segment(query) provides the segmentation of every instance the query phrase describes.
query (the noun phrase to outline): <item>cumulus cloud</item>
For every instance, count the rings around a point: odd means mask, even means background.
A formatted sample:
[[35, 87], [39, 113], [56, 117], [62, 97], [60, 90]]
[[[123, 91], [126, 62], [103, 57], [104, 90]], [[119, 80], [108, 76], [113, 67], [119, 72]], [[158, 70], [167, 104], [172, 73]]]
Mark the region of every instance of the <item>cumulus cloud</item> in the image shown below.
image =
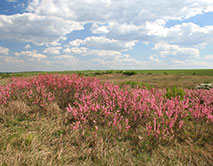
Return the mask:
[[104, 34], [109, 33], [109, 29], [108, 31], [107, 26], [101, 25], [101, 26], [95, 23], [93, 24], [92, 25], [92, 26], [90, 30], [93, 32], [91, 33], [98, 34]]
[[168, 28], [165, 28], [165, 26], [166, 22], [164, 20], [160, 19], [150, 22], [148, 21], [141, 25], [137, 25], [124, 23], [125, 24], [120, 24], [116, 22], [112, 22], [107, 25], [107, 29], [108, 28], [110, 32], [107, 35], [106, 33], [106, 37], [114, 38], [115, 39], [128, 41], [133, 40], [140, 40], [146, 42], [154, 42], [157, 40], [161, 40], [161, 39], [166, 37], [168, 33]]
[[200, 27], [200, 26], [193, 23], [183, 23], [179, 25], [176, 25], [168, 29], [167, 35], [165, 39], [163, 40], [166, 40], [170, 42], [170, 43], [188, 46], [197, 45], [205, 43], [213, 43], [213, 26], [208, 26]]
[[78, 39], [70, 42], [70, 45], [73, 46], [79, 46], [81, 45], [98, 49], [109, 50], [120, 50], [125, 51], [131, 49], [135, 45], [137, 41], [122, 41], [111, 39], [109, 39], [103, 36], [95, 37], [97, 36], [93, 36], [91, 37], [87, 37], [86, 39], [82, 40]]
[[201, 13], [213, 11], [213, 2], [209, 0], [175, 0], [171, 1], [169, 0], [161, 0], [157, 1], [153, 0], [146, 1], [136, 0], [115, 0], [117, 1], [109, 0], [75, 0], [71, 1], [63, 0], [31, 0], [27, 9], [29, 11], [41, 15], [49, 16], [50, 15], [64, 18], [82, 22], [94, 22], [107, 23], [113, 21], [120, 23], [125, 23], [138, 25], [147, 21], [151, 21], [162, 18], [167, 20], [176, 19], [182, 19], [189, 18], [196, 15]]
[[47, 47], [49, 48], [44, 48], [46, 49], [42, 52], [49, 54], [60, 54], [60, 49], [61, 51], [62, 47]]
[[127, 54], [123, 54], [119, 51], [113, 50], [106, 50], [96, 49], [92, 49], [85, 47], [74, 47], [70, 48], [67, 48], [62, 51], [66, 53], [69, 55], [75, 55], [79, 54], [77, 55], [88, 56], [93, 56], [110, 58], [115, 57], [119, 58], [120, 57], [127, 56]]
[[162, 57], [169, 56], [184, 56], [189, 57], [187, 56], [192, 57], [199, 57], [200, 53], [198, 49], [194, 48], [187, 48], [181, 47], [177, 45], [171, 45], [167, 43], [158, 43], [154, 46], [153, 50], [158, 51]]
[[[209, 42], [213, 42], [213, 26], [209, 26], [201, 27], [192, 23], [185, 23], [168, 28], [165, 27], [167, 21], [172, 20], [183, 20], [192, 17], [196, 15], [213, 11], [213, 1], [207, 0], [173, 0], [172, 2], [169, 0], [160, 0], [157, 2], [153, 0], [148, 1], [134, 0], [127, 0], [123, 1], [119, 0], [115, 1], [109, 0], [101, 1], [93, 0], [80, 0], [76, 1], [58, 0], [31, 0], [27, 9], [27, 10], [41, 16], [53, 16], [69, 20], [73, 20], [79, 22], [86, 23], [90, 22], [93, 23], [90, 30], [95, 34], [105, 34], [107, 38], [118, 40], [132, 41], [137, 40], [145, 42], [156, 42], [163, 41], [170, 42], [170, 44], [193, 46]], [[80, 46], [76, 44], [75, 46]]]
[[213, 55], [207, 55], [203, 58], [206, 60], [213, 60]]
[[160, 61], [159, 58], [156, 57], [156, 55], [153, 55], [148, 58], [148, 59], [152, 61], [159, 62]]
[[85, 47], [75, 47], [71, 48], [71, 53], [74, 54], [87, 54], [88, 53], [88, 49]]
[[0, 61], [4, 63], [15, 64], [21, 64], [25, 61], [19, 59], [15, 57], [9, 56], [0, 56]]
[[[205, 26], [201, 27], [193, 23], [182, 23], [167, 28], [168, 21], [173, 20], [183, 20], [201, 14], [213, 11], [213, 1], [209, 0], [158, 0], [160, 1], [152, 0], [147, 1], [135, 0], [71, 0], [30, 0], [24, 14], [4, 15], [0, 15], [0, 40], [5, 40], [18, 41], [26, 43], [33, 43], [32, 48], [34, 51], [23, 51], [15, 53], [16, 57], [12, 58], [9, 56], [9, 49], [0, 47], [0, 55], [8, 60], [21, 59], [25, 59], [26, 65], [29, 59], [33, 59], [32, 63], [37, 62], [42, 59], [40, 62], [53, 61], [49, 63], [52, 69], [56, 63], [60, 69], [63, 62], [68, 69], [72, 63], [72, 69], [105, 68], [134, 68], [165, 67], [169, 68], [169, 64], [175, 67], [181, 67], [191, 62], [189, 58], [194, 58], [195, 62], [190, 64], [201, 66], [211, 66], [205, 61], [213, 59], [211, 55], [207, 55], [200, 59], [200, 48], [204, 49], [205, 46], [213, 43], [213, 26]], [[133, 49], [136, 44], [142, 42], [149, 45], [147, 47], [153, 46], [153, 52], [148, 55], [147, 61], [134, 59], [131, 55], [123, 52]], [[90, 25], [90, 32], [84, 31], [81, 35], [75, 34], [75, 30], [83, 30], [85, 24]], [[42, 54], [34, 49], [34, 44], [46, 46]], [[28, 44], [23, 47], [28, 50], [31, 46]], [[57, 56], [48, 57], [44, 54], [52, 54]], [[6, 0], [14, 3], [17, 0]], [[63, 44], [67, 44], [69, 41], [69, 45], [63, 47]], [[91, 37], [84, 37], [88, 35]]]
[[37, 60], [42, 59], [43, 59], [47, 57], [48, 56], [38, 53], [38, 51], [36, 50], [32, 50], [34, 51], [27, 51], [17, 52], [13, 53], [18, 57], [20, 56], [29, 57], [35, 59], [39, 59]]
[[28, 49], [32, 47], [28, 44], [23, 47], [26, 49]]
[[213, 43], [213, 26], [208, 26], [200, 27], [200, 26], [193, 23], [183, 23], [169, 28], [165, 27], [165, 22], [162, 20], [157, 20], [153, 22], [146, 22], [145, 24], [138, 26], [130, 24], [125, 24], [111, 23], [106, 27], [108, 28], [110, 32], [106, 35], [106, 37], [113, 38], [119, 40], [129, 41], [132, 40], [139, 40], [145, 42], [151, 42], [153, 43], [162, 41], [167, 42], [171, 44], [181, 45], [190, 47], [191, 46], [197, 46], [202, 45], [208, 43]]
[[73, 56], [69, 55], [65, 55], [67, 54], [63, 55], [60, 55], [55, 57], [55, 59], [56, 59], [62, 60], [69, 61], [69, 64], [71, 60], [72, 64], [76, 64], [79, 63], [79, 60]]
[[9, 53], [9, 49], [4, 47], [0, 47], [0, 55], [8, 55]]
[[119, 57], [123, 54], [122, 53], [118, 51], [106, 50], [92, 50], [87, 53], [90, 55], [92, 55], [102, 57], [110, 57], [114, 56]]
[[1, 27], [0, 35], [0, 39], [5, 40], [12, 40], [26, 42], [33, 42], [33, 43], [38, 45], [49, 44], [56, 42], [63, 38], [65, 35], [70, 33], [74, 30], [82, 30], [83, 28], [82, 24], [71, 20], [64, 20], [63, 18], [59, 18], [52, 16], [40, 16], [35, 14], [29, 13], [25, 13], [21, 14], [17, 14], [8, 16], [9, 15], [0, 15], [0, 29]]

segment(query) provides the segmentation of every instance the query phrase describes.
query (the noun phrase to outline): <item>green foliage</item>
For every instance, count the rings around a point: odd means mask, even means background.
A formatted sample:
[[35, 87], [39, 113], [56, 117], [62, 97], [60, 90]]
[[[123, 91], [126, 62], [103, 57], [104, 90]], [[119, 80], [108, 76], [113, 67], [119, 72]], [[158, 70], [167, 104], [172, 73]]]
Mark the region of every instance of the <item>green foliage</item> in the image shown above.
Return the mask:
[[121, 74], [124, 72], [122, 70], [118, 70], [117, 72], [116, 70], [116, 73]]
[[93, 74], [95, 75], [101, 75], [105, 73], [98, 71]]
[[4, 163], [2, 164], [0, 165], [2, 166], [9, 166], [5, 163]]
[[52, 134], [52, 135], [56, 137], [60, 137], [61, 135], [65, 134], [65, 131], [63, 130], [59, 130], [55, 132]]
[[138, 73], [134, 71], [123, 71], [123, 74], [128, 76], [135, 75]]
[[98, 75], [111, 74], [113, 73], [113, 70], [108, 70], [104, 71], [96, 71], [92, 74], [94, 75]]
[[107, 74], [112, 74], [113, 72], [113, 70], [108, 70], [104, 73]]
[[131, 86], [132, 88], [136, 87], [143, 88], [151, 89], [152, 88], [149, 84], [142, 82], [141, 82], [127, 81], [122, 84], [125, 84]]
[[165, 96], [167, 99], [171, 99], [173, 97], [180, 97], [180, 100], [183, 100], [185, 95], [185, 93], [184, 89], [180, 88], [178, 88], [175, 86], [172, 88], [167, 88], [167, 92], [166, 92]]
[[1, 73], [0, 76], [2, 78], [6, 78], [10, 77], [10, 74], [8, 73]]

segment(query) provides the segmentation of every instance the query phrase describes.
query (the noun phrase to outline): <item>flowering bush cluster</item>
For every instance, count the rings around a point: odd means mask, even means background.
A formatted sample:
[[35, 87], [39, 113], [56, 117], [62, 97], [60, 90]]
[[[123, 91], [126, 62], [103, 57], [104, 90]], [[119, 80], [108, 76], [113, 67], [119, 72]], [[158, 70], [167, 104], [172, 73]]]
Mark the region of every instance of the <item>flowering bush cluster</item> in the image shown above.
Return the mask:
[[69, 76], [50, 75], [46, 74], [35, 77], [27, 78], [13, 78], [11, 82], [4, 86], [0, 86], [0, 103], [5, 105], [11, 100], [21, 99], [30, 105], [37, 105], [42, 108], [44, 108], [52, 102], [57, 102], [61, 108], [65, 108], [71, 115], [71, 121], [73, 129], [92, 128], [96, 130], [104, 126], [108, 126], [116, 129], [122, 132], [128, 132], [128, 130], [134, 130], [141, 125], [145, 127], [148, 135], [159, 137], [160, 136], [171, 136], [175, 134], [175, 131], [179, 130], [183, 127], [186, 120], [195, 120], [198, 122], [213, 123], [213, 89], [209, 90], [195, 90], [185, 89], [185, 95], [180, 100], [180, 96], [167, 97], [166, 93], [169, 93], [164, 89], [150, 89], [132, 88], [127, 85], [123, 87], [106, 82], [102, 83], [94, 78], [86, 78], [75, 75]]

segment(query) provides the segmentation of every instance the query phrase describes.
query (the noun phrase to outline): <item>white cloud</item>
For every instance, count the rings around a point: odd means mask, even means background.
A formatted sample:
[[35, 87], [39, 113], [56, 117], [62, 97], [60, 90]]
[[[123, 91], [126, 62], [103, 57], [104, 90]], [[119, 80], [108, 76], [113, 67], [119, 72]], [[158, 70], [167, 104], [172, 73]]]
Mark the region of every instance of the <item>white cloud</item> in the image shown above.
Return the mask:
[[88, 55], [92, 55], [102, 57], [107, 57], [105, 58], [110, 57], [118, 57], [122, 56], [122, 53], [118, 51], [106, 50], [92, 50], [88, 52]]
[[9, 53], [9, 49], [4, 47], [0, 47], [0, 55], [8, 55]]
[[32, 47], [28, 44], [23, 47], [26, 49], [28, 49]]
[[60, 54], [60, 49], [62, 49], [62, 47], [47, 47], [49, 48], [44, 48], [46, 49], [42, 52], [49, 54]]
[[65, 0], [31, 0], [27, 9], [29, 12], [33, 12], [40, 15], [61, 17], [67, 19], [84, 22], [94, 22], [107, 23], [110, 21], [114, 21], [120, 23], [125, 23], [139, 25], [147, 21], [151, 21], [162, 18], [167, 20], [172, 19], [183, 19], [191, 17], [201, 13], [213, 11], [213, 2], [209, 0], [172, 0], [158, 0], [160, 1], [152, 0], [147, 1], [135, 0], [106, 0], [75, 0], [71, 1]]
[[71, 49], [69, 48], [67, 48], [62, 51], [66, 53], [71, 53]]
[[200, 55], [200, 53], [198, 49], [194, 48], [187, 48], [181, 47], [177, 45], [171, 45], [167, 43], [158, 43], [154, 46], [153, 50], [158, 51], [162, 57], [169, 56], [185, 56], [185, 58], [194, 57], [199, 57]]
[[[62, 69], [62, 63], [69, 68], [72, 63], [72, 69], [105, 68], [124, 68], [167, 67], [171, 64], [178, 67], [186, 66], [186, 62], [200, 67], [205, 66], [209, 66], [210, 63], [204, 62], [212, 59], [212, 55], [207, 55], [203, 57], [199, 57], [201, 49], [205, 49], [205, 46], [213, 44], [213, 26], [205, 26], [201, 27], [193, 23], [184, 23], [167, 28], [166, 23], [170, 20], [182, 20], [201, 14], [213, 11], [213, 1], [211, 0], [152, 0], [147, 1], [135, 0], [71, 0], [30, 0], [27, 5], [26, 13], [10, 15], [0, 15], [0, 40], [7, 40], [33, 43], [32, 46], [33, 51], [23, 51], [15, 53], [16, 57], [10, 59], [6, 56], [9, 55], [9, 49], [0, 47], [0, 55], [7, 57], [8, 61], [16, 59], [25, 59], [25, 63], [29, 62], [32, 58], [35, 67], [37, 67], [35, 62], [48, 62], [53, 69], [55, 63]], [[138, 60], [123, 52], [134, 48], [138, 41], [149, 44], [147, 47], [153, 46], [154, 55], [150, 54], [147, 61]], [[87, 30], [78, 36], [75, 33], [69, 34], [75, 30], [83, 30], [87, 22], [87, 28], [91, 25], [90, 31], [96, 36], [81, 38], [86, 35], [92, 35]], [[46, 46], [42, 54], [34, 49], [34, 44]], [[44, 53], [57, 55], [54, 60], [54, 56], [48, 58]], [[70, 41], [70, 45], [62, 45], [68, 43], [71, 38], [76, 40]], [[23, 48], [30, 49], [31, 45], [27, 45]], [[194, 58], [194, 63], [191, 63], [190, 58]], [[132, 52], [137, 52], [138, 47]], [[6, 0], [12, 2], [17, 0]]]
[[176, 64], [180, 64], [183, 65], [184, 64], [185, 66], [185, 62], [180, 60], [172, 60], [172, 63]]
[[78, 58], [77, 60], [74, 56], [68, 55], [61, 55], [57, 56], [54, 58], [59, 59], [64, 60], [62, 59], [71, 61], [76, 64], [78, 62]]
[[111, 50], [120, 50], [125, 51], [131, 49], [135, 45], [137, 41], [131, 41], [125, 42], [127, 41], [122, 41], [111, 39], [109, 39], [103, 36], [98, 36], [100, 37], [91, 36], [93, 37], [87, 37], [86, 39], [82, 40], [76, 39], [78, 40], [71, 41], [70, 44], [72, 46], [79, 46], [81, 45], [94, 48], [96, 49]]
[[29, 13], [24, 13], [22, 14], [17, 14], [8, 16], [6, 15], [0, 15], [0, 29], [1, 27], [0, 35], [0, 39], [5, 40], [13, 40], [25, 42], [32, 42], [35, 44], [39, 45], [55, 43], [61, 39], [63, 40], [65, 35], [70, 33], [74, 30], [81, 30], [84, 28], [83, 27], [80, 23], [69, 20], [64, 20], [63, 18], [59, 18], [52, 16], [39, 16], [35, 14]]
[[75, 47], [71, 48], [71, 53], [74, 54], [86, 54], [88, 51], [89, 50], [85, 47]]
[[183, 23], [169, 28], [165, 27], [165, 22], [162, 20], [157, 20], [153, 22], [146, 22], [145, 24], [138, 26], [131, 24], [126, 24], [110, 23], [107, 27], [110, 32], [105, 36], [107, 37], [119, 40], [130, 41], [138, 40], [144, 42], [150, 42], [154, 43], [163, 41], [171, 44], [180, 45], [187, 47], [197, 47], [211, 43], [213, 43], [213, 26], [208, 26], [200, 27], [200, 26], [193, 23]]
[[7, 0], [7, 2], [17, 2], [17, 0]]
[[183, 45], [187, 46], [194, 46], [207, 43], [213, 43], [213, 26], [208, 26], [200, 27], [200, 26], [193, 23], [183, 23], [179, 25], [176, 25], [168, 29], [167, 35], [165, 39], [163, 40], [166, 40], [170, 42], [170, 43]]
[[[84, 56], [96, 56], [104, 58], [119, 57], [125, 56], [121, 53], [121, 52], [113, 50], [103, 50], [91, 49], [84, 47], [74, 47], [70, 48], [67, 48], [62, 51], [64, 52], [70, 55], [70, 54], [73, 55], [78, 54]], [[126, 54], [125, 55], [126, 57]]]
[[32, 51], [28, 51], [16, 52], [14, 53], [17, 57], [22, 56], [29, 57], [35, 59], [43, 59], [47, 57], [46, 55], [41, 54], [36, 51], [38, 50], [34, 50]]
[[95, 23], [93, 24], [92, 25], [92, 26], [90, 30], [93, 32], [91, 33], [98, 34], [104, 34], [109, 33], [109, 29], [108, 31], [107, 26], [99, 26], [99, 25]]
[[68, 43], [72, 46], [76, 46], [77, 47], [81, 45], [79, 44], [81, 44], [83, 40], [78, 39], [74, 40]]
[[164, 20], [160, 19], [150, 22], [148, 21], [143, 24], [139, 25], [130, 24], [124, 23], [125, 24], [120, 24], [116, 22], [110, 22], [107, 26], [107, 27], [110, 32], [106, 34], [106, 37], [113, 38], [113, 39], [129, 41], [133, 40], [140, 40], [144, 42], [154, 42], [160, 40], [161, 40], [166, 37], [167, 37], [168, 33], [168, 28], [165, 28], [165, 26], [166, 22]]
[[9, 56], [0, 56], [0, 61], [4, 63], [15, 64], [21, 64], [25, 61], [19, 59], [15, 57]]
[[196, 48], [187, 48], [181, 47], [177, 45], [171, 45], [167, 43], [158, 43], [154, 46], [153, 50], [160, 52], [159, 53], [162, 57], [169, 56], [179, 56], [177, 57], [184, 56], [185, 58], [189, 58], [198, 57], [200, 56], [200, 51]]
[[213, 55], [207, 55], [203, 58], [206, 60], [213, 60]]
[[154, 56], [150, 56], [149, 59], [149, 60], [157, 62], [161, 61], [158, 59], [160, 58], [158, 58]]

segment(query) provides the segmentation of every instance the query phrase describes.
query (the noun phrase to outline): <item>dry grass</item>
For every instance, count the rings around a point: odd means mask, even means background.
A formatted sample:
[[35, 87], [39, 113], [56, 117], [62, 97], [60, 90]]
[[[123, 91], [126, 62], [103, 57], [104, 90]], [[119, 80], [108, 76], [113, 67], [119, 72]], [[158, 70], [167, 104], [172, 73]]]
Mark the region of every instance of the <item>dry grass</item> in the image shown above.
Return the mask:
[[[111, 128], [101, 128], [96, 134], [93, 130], [73, 131], [70, 126], [70, 114], [64, 109], [60, 108], [57, 103], [53, 103], [44, 109], [34, 106], [29, 106], [23, 101], [10, 101], [6, 106], [0, 105], [0, 166], [26, 166], [30, 165], [35, 166], [80, 166], [78, 165], [87, 166], [121, 166], [119, 165], [128, 166], [168, 166], [172, 165], [185, 166], [210, 166], [213, 162], [213, 126], [198, 125], [194, 122], [188, 122], [184, 131], [180, 132], [178, 136], [171, 140], [159, 140], [145, 135], [145, 128], [142, 126], [136, 130], [128, 134], [121, 134]], [[147, 83], [152, 86], [160, 88], [164, 88], [171, 87], [175, 85], [179, 87], [191, 88], [201, 83], [206, 82], [213, 83], [213, 76], [201, 76], [163, 75], [152, 75], [140, 74], [129, 76], [115, 74], [96, 75], [98, 79], [115, 83], [122, 83], [127, 81], [142, 82]], [[0, 84], [6, 84], [9, 78], [5, 79], [0, 79]]]
[[34, 107], [29, 107], [22, 101], [12, 101], [6, 106], [0, 106], [0, 166], [26, 166], [30, 165], [41, 166], [66, 166], [70, 165], [75, 166], [83, 165], [88, 166], [109, 166], [121, 166], [136, 166], [177, 165], [208, 166], [213, 163], [213, 152], [212, 148], [213, 138], [213, 133], [212, 128], [207, 128], [204, 126], [198, 126], [200, 133], [192, 126], [195, 124], [188, 124], [188, 128], [176, 138], [172, 140], [162, 140], [156, 141], [156, 139], [148, 137], [143, 134], [145, 130], [143, 126], [132, 133], [122, 135], [110, 128], [103, 128], [96, 134], [92, 131], [85, 130], [81, 131], [73, 131], [70, 126], [69, 115], [65, 110], [60, 109], [57, 103], [50, 104], [45, 110]]
[[170, 75], [162, 74], [154, 74], [150, 75], [144, 74], [139, 74], [130, 76], [126, 76], [122, 74], [118, 74], [114, 73], [115, 74], [110, 74], [98, 75], [95, 77], [103, 81], [108, 81], [114, 83], [122, 83], [128, 81], [140, 82], [147, 83], [152, 86], [156, 88], [165, 88], [175, 86], [185, 88], [193, 88], [197, 85], [201, 84], [202, 83], [213, 83], [213, 76], [209, 76], [189, 75], [176, 75], [168, 74]]

